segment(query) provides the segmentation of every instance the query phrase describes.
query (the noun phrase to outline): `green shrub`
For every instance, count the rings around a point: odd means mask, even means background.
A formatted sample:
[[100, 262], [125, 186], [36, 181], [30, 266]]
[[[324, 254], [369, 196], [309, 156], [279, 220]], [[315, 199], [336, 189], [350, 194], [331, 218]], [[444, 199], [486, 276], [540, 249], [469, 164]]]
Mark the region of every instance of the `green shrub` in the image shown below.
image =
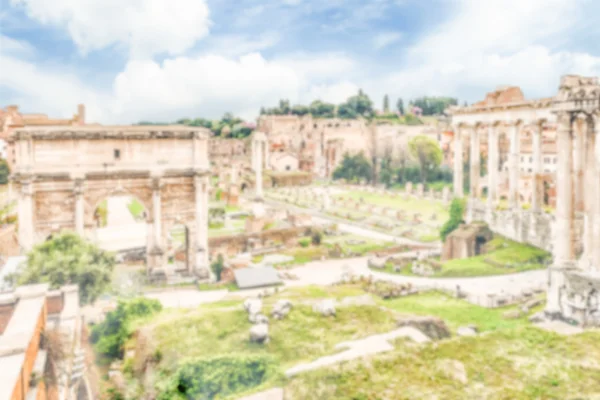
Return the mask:
[[312, 244], [316, 246], [320, 245], [322, 241], [323, 234], [322, 232], [318, 230], [314, 230], [311, 235], [311, 240]]
[[216, 191], [215, 196], [216, 201], [220, 201], [222, 196], [222, 191], [219, 187]]
[[140, 297], [129, 300], [119, 300], [117, 307], [114, 311], [110, 311], [103, 322], [93, 327], [91, 332], [90, 339], [94, 346], [96, 352], [112, 358], [122, 357], [123, 353], [123, 346], [132, 333], [134, 321], [158, 313], [162, 308], [161, 303], [157, 300]]
[[443, 241], [444, 241], [449, 234], [457, 228], [463, 221], [463, 217], [465, 210], [466, 203], [464, 199], [459, 199], [457, 198], [452, 201], [450, 208], [449, 219], [441, 228], [440, 235]]
[[311, 239], [309, 238], [303, 238], [298, 241], [298, 242], [300, 246], [305, 248], [309, 246], [311, 242]]
[[243, 355], [229, 354], [229, 355], [192, 359], [183, 362], [174, 373], [164, 377], [157, 385], [158, 393], [157, 400], [186, 399], [210, 399], [221, 398], [259, 386], [274, 374], [276, 362], [273, 357], [266, 355]]
[[221, 281], [221, 275], [224, 268], [224, 262], [223, 255], [219, 254], [216, 261], [211, 264], [211, 269], [214, 274], [215, 274], [217, 281]]

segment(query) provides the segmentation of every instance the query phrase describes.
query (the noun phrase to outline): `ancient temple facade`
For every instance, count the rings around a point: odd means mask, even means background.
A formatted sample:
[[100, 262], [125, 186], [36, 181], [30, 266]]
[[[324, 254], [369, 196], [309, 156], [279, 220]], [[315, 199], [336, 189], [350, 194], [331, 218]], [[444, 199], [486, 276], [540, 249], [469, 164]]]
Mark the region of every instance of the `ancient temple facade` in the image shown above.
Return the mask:
[[[468, 221], [486, 221], [492, 230], [515, 240], [529, 243], [552, 252], [554, 261], [549, 268], [547, 315], [577, 322], [582, 325], [600, 325], [600, 140], [598, 136], [600, 129], [600, 86], [598, 79], [569, 75], [562, 77], [558, 93], [555, 97], [537, 100], [525, 100], [519, 90], [511, 90], [502, 102], [497, 98], [503, 93], [488, 95], [486, 100], [468, 107], [450, 109], [454, 134], [454, 194], [458, 197], [465, 196], [463, 182], [463, 161], [466, 155], [469, 161], [469, 182], [467, 216]], [[532, 187], [530, 207], [523, 208], [519, 190], [523, 174], [521, 148], [525, 141], [530, 146], [531, 162], [527, 170]], [[503, 139], [508, 148], [505, 158], [508, 185], [506, 193], [508, 208], [498, 208], [502, 168], [501, 144]], [[545, 141], [543, 135], [547, 127], [552, 127], [556, 148], [554, 172], [544, 167], [551, 156], [543, 153]], [[481, 144], [485, 140], [487, 149], [487, 173], [484, 183], [481, 172]], [[555, 186], [555, 212], [550, 212], [542, 206], [547, 203], [548, 187]], [[488, 193], [484, 201], [481, 196], [481, 186], [485, 186]], [[464, 154], [465, 143], [469, 143], [469, 155]]]

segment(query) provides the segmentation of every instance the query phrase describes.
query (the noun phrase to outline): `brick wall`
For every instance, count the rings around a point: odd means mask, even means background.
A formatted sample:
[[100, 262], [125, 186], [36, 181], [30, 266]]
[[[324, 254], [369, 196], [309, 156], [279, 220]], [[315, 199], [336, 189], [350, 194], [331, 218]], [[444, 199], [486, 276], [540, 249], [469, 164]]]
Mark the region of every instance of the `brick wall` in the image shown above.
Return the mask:
[[9, 303], [11, 304], [6, 304], [0, 305], [0, 336], [4, 331], [13, 313], [15, 305], [15, 303]]

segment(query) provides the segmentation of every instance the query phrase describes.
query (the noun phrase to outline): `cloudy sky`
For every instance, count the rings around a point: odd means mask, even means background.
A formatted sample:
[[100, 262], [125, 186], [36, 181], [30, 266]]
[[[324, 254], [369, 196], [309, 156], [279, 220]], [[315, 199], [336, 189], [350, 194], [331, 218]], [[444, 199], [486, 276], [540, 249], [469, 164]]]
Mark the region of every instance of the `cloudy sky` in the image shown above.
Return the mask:
[[41, 112], [56, 116], [71, 116], [80, 102], [87, 105], [88, 120], [104, 123], [133, 123], [141, 120], [168, 121], [184, 117], [218, 118], [227, 111], [253, 119], [261, 106], [273, 106], [283, 97], [294, 103], [307, 103], [315, 99], [339, 103], [362, 87], [380, 107], [383, 94], [406, 99], [423, 95], [450, 95], [472, 103], [499, 85], [520, 85], [528, 98], [550, 96], [556, 91], [561, 73], [600, 75], [600, 26], [597, 22], [600, 0], [44, 0], [0, 0], [0, 106], [18, 103], [25, 112]]

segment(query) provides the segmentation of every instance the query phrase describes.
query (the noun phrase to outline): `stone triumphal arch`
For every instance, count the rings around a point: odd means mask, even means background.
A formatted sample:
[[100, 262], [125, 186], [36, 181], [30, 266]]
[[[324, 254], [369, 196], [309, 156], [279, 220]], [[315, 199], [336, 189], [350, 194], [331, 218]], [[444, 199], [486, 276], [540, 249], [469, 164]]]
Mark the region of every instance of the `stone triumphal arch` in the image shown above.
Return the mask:
[[15, 129], [13, 136], [17, 162], [12, 178], [18, 191], [18, 234], [21, 251], [25, 252], [54, 233], [64, 230], [72, 230], [86, 237], [92, 237], [95, 225], [94, 212], [101, 199], [116, 195], [126, 195], [136, 198], [147, 211], [144, 215], [148, 228], [146, 247], [148, 269], [165, 266], [165, 245], [168, 232], [174, 225], [184, 225], [188, 235], [186, 270], [190, 273], [206, 274], [208, 270], [208, 207], [209, 173], [208, 144], [210, 133], [205, 128], [172, 126], [88, 126], [76, 127], [62, 126], [58, 127], [26, 127]]

